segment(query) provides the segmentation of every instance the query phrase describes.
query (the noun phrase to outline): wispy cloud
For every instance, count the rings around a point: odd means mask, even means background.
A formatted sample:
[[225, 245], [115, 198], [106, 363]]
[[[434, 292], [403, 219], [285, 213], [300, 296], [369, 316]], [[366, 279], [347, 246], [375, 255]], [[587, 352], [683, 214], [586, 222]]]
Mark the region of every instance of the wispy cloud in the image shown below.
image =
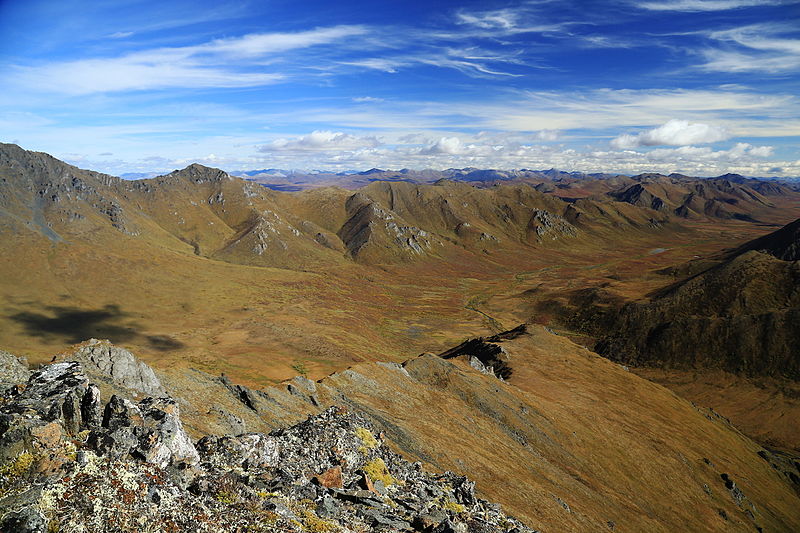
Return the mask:
[[13, 69], [14, 81], [30, 88], [71, 95], [170, 88], [222, 88], [259, 86], [276, 83], [285, 79], [286, 75], [274, 72], [263, 72], [263, 62], [275, 61], [275, 54], [322, 45], [365, 34], [368, 30], [360, 26], [338, 26], [293, 33], [271, 33], [251, 34], [236, 38], [218, 39], [194, 46], [154, 48], [111, 58], [97, 58], [51, 63], [38, 66], [18, 66]]
[[661, 11], [700, 12], [721, 11], [752, 7], [768, 6], [773, 5], [783, 5], [789, 3], [785, 0], [662, 0], [659, 1], [633, 2], [637, 7], [648, 10]]
[[736, 72], [761, 72], [777, 74], [800, 70], [800, 39], [787, 37], [788, 33], [796, 35], [796, 29], [786, 24], [778, 23], [750, 25], [736, 28], [709, 32], [708, 37], [726, 48], [705, 49], [702, 53], [707, 62], [700, 67], [711, 71]]
[[491, 32], [495, 35], [510, 35], [526, 33], [544, 33], [560, 31], [571, 23], [538, 22], [534, 4], [529, 4], [518, 7], [484, 11], [459, 11], [456, 15], [456, 23]]

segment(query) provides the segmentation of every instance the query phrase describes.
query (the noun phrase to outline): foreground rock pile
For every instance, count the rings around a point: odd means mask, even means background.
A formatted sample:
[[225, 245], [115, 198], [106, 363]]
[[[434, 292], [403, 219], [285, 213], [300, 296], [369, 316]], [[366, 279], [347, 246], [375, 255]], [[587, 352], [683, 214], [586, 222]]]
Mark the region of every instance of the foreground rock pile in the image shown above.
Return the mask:
[[66, 361], [48, 365], [32, 374], [26, 385], [10, 386], [0, 400], [0, 531], [36, 532], [277, 531], [355, 532], [382, 531], [417, 531], [441, 533], [530, 532], [523, 524], [503, 514], [498, 506], [475, 497], [473, 482], [452, 473], [431, 474], [389, 450], [372, 425], [360, 415], [335, 406], [297, 425], [267, 433], [204, 437], [194, 444], [182, 427], [178, 403], [167, 396], [147, 397], [137, 402], [115, 394], [103, 405], [98, 388], [88, 381], [80, 362]]

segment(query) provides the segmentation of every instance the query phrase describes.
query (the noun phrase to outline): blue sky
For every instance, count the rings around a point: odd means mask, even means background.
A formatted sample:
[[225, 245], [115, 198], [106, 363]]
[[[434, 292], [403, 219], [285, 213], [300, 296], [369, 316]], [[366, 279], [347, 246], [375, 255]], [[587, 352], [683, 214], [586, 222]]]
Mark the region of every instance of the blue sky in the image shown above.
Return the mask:
[[752, 175], [800, 175], [800, 0], [632, 0], [497, 2], [195, 1], [84, 1], [0, 0], [0, 140], [47, 152], [78, 165], [111, 173], [167, 171], [197, 162], [229, 170], [267, 168], [301, 169], [434, 168], [457, 167], [559, 169], [633, 173], [653, 171], [714, 175], [729, 171]]

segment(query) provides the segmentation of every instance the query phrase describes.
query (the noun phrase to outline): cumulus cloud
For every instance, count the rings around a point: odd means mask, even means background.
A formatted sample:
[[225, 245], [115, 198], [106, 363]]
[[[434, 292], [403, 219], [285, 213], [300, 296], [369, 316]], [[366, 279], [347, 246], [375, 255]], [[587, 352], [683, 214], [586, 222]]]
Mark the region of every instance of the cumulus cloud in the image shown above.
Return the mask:
[[260, 152], [306, 152], [358, 150], [368, 148], [374, 148], [382, 144], [375, 136], [355, 136], [347, 133], [317, 130], [307, 135], [292, 139], [281, 138], [261, 147]]
[[683, 146], [679, 148], [671, 149], [662, 148], [653, 150], [646, 153], [646, 157], [655, 162], [669, 163], [686, 160], [696, 162], [714, 162], [718, 161], [733, 162], [743, 160], [749, 160], [771, 156], [774, 148], [770, 146], [754, 146], [748, 143], [736, 143], [733, 147], [727, 150], [713, 150], [709, 147]]
[[420, 153], [432, 155], [437, 154], [459, 155], [463, 153], [467, 147], [463, 144], [459, 138], [455, 137], [443, 137], [420, 151]]
[[534, 138], [539, 141], [550, 142], [558, 140], [560, 136], [560, 132], [553, 130], [541, 130], [534, 135]]
[[673, 119], [658, 127], [635, 135], [627, 134], [622, 134], [612, 140], [610, 145], [616, 149], [630, 149], [642, 146], [656, 146], [660, 145], [683, 146], [718, 142], [730, 138], [730, 134], [723, 128], [701, 123], [691, 123], [684, 120]]
[[566, 171], [637, 173], [646, 172], [678, 172], [700, 176], [711, 176], [732, 172], [748, 175], [800, 175], [800, 161], [775, 161], [767, 159], [774, 152], [771, 146], [755, 146], [748, 143], [738, 143], [727, 149], [715, 150], [710, 147], [686, 146], [654, 149], [645, 151], [625, 150], [579, 150], [554, 146], [531, 144], [495, 144], [488, 139], [484, 142], [453, 137], [443, 137], [422, 146], [405, 144], [387, 145], [376, 148], [298, 154], [302, 159], [289, 152], [271, 152], [264, 164], [280, 165], [284, 168], [325, 168], [335, 170], [377, 168], [457, 168], [470, 167], [504, 169], [522, 168], [537, 169], [558, 168]]

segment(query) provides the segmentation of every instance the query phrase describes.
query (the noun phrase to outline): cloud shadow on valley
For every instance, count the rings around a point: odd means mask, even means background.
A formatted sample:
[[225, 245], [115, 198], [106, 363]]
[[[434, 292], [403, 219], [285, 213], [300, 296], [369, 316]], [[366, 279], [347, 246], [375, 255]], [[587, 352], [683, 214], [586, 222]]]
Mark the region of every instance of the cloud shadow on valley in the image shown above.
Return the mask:
[[8, 315], [8, 318], [22, 326], [28, 335], [41, 338], [56, 339], [72, 344], [82, 342], [90, 338], [108, 339], [113, 343], [144, 341], [147, 346], [157, 351], [169, 351], [182, 348], [184, 344], [166, 335], [147, 335], [140, 332], [141, 326], [135, 322], [127, 320], [128, 314], [122, 311], [119, 306], [110, 304], [98, 309], [85, 309], [69, 306], [46, 306], [43, 312], [21, 311]]

